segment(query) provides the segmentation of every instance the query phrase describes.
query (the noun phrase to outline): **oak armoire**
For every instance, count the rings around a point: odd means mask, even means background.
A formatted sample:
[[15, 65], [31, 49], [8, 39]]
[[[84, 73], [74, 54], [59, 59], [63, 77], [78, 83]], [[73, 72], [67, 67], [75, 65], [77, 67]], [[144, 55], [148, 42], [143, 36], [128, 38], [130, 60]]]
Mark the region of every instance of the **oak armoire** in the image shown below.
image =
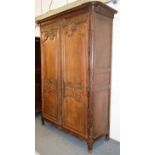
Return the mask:
[[60, 12], [48, 14], [37, 18], [36, 21], [40, 25], [41, 37], [41, 56], [42, 102], [42, 122], [44, 125], [44, 120], [48, 121], [60, 129], [66, 132], [76, 136], [86, 141], [88, 145], [88, 149], [91, 153], [93, 143], [102, 136], [109, 140], [109, 121], [111, 81], [111, 67], [112, 45], [112, 32], [113, 18], [116, 11], [108, 6], [98, 1], [91, 1]]

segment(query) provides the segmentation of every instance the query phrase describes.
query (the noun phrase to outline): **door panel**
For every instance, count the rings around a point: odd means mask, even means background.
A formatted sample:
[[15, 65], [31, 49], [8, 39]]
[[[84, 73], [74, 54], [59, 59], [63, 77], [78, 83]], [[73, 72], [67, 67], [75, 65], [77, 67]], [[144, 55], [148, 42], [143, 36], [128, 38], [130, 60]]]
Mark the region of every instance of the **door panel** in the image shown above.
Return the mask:
[[68, 129], [82, 136], [87, 134], [87, 119], [86, 121], [87, 115], [87, 80], [88, 53], [87, 48], [88, 50], [88, 19], [87, 15], [83, 15], [83, 16], [71, 18], [66, 20], [65, 23], [62, 28], [62, 57], [63, 85], [63, 93], [62, 114], [62, 119], [63, 127]]
[[43, 110], [43, 116], [48, 119], [55, 122], [56, 124], [58, 121], [59, 102], [58, 99], [58, 82], [59, 65], [58, 67], [59, 51], [59, 30], [58, 28], [53, 26], [54, 25], [49, 25], [42, 33], [42, 86]]

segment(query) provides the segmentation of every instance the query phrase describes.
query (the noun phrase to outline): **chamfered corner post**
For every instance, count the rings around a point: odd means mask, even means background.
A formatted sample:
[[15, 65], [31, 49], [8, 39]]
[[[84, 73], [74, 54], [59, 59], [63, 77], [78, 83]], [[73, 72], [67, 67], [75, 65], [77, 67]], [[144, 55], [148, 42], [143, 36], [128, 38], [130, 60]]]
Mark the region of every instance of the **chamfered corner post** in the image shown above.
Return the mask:
[[106, 134], [105, 138], [108, 142], [110, 139], [109, 134]]

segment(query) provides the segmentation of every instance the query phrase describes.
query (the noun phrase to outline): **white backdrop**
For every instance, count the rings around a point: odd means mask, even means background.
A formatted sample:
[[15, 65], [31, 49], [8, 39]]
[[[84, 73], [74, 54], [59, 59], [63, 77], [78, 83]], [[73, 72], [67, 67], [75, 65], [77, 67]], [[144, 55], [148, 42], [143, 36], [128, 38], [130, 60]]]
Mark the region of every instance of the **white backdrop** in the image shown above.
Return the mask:
[[[121, 23], [117, 14], [114, 21], [113, 54], [112, 102], [111, 129], [111, 137], [116, 139], [119, 134], [119, 106], [119, 102], [121, 105], [121, 155], [155, 155], [154, 143], [155, 137], [155, 56], [155, 17], [154, 0], [149, 0], [140, 4], [140, 1], [122, 0], [119, 11], [120, 9]], [[35, 120], [34, 116], [35, 86], [34, 88], [35, 80], [35, 65], [34, 61], [35, 59], [34, 34], [35, 36], [34, 22], [35, 10], [34, 12], [35, 5], [34, 1], [30, 0], [23, 1], [19, 0], [15, 0], [13, 1], [1, 1], [0, 10], [0, 17], [1, 21], [0, 30], [0, 80], [0, 120], [1, 124], [0, 141], [3, 144], [0, 150], [0, 154], [11, 154], [22, 155], [33, 155], [35, 148]], [[119, 28], [120, 30], [121, 39], [119, 39]], [[118, 84], [118, 79], [120, 80]]]
[[[112, 84], [111, 107], [110, 132], [110, 137], [113, 139], [120, 141], [120, 100], [119, 102], [120, 92], [119, 82], [120, 76], [120, 37], [119, 26], [120, 22], [119, 9], [119, 3], [115, 4], [109, 3], [108, 5], [112, 7], [117, 10], [118, 10], [118, 12], [115, 16], [113, 26], [113, 48], [112, 73]], [[35, 16], [37, 16], [48, 11], [49, 9], [50, 0], [42, 0], [42, 9], [41, 6], [41, 0], [35, 0]], [[66, 4], [67, 0], [53, 0], [53, 2], [51, 8], [56, 8]], [[40, 32], [39, 27], [36, 27], [35, 31], [35, 35], [38, 36], [40, 36]], [[71, 2], [75, 0], [73, 0], [68, 0], [68, 2]]]

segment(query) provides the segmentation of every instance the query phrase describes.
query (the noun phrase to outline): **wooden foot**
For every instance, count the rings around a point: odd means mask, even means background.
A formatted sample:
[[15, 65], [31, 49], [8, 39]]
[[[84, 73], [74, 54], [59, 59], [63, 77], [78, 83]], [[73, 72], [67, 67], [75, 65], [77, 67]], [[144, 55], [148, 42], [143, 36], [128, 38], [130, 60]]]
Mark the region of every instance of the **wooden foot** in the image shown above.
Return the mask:
[[44, 119], [45, 118], [41, 117], [42, 125], [46, 124], [44, 123]]
[[92, 153], [93, 145], [93, 141], [88, 141], [87, 144], [88, 148], [88, 152], [91, 153]]
[[109, 135], [108, 133], [105, 137], [105, 138], [108, 142], [110, 138], [109, 139]]

